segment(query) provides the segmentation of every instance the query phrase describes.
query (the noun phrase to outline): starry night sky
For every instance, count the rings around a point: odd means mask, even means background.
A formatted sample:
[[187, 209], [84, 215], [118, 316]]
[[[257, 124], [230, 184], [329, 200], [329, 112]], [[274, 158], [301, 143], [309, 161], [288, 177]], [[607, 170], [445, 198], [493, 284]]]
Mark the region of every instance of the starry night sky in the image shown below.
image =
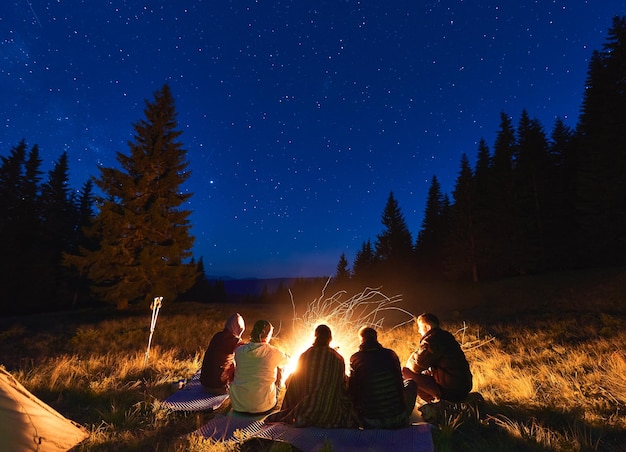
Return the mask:
[[46, 172], [63, 151], [68, 151], [72, 189], [79, 189], [89, 176], [99, 176], [98, 166], [118, 167], [114, 152], [127, 153], [135, 122], [144, 118], [144, 102], [167, 82], [175, 99], [182, 142], [187, 151], [192, 176], [182, 189], [195, 193], [186, 207], [192, 211], [195, 258], [203, 258], [208, 276], [254, 277], [331, 276], [342, 252], [351, 263], [363, 242], [382, 232], [381, 213], [392, 190], [415, 239], [419, 231], [431, 178], [436, 174], [446, 194], [452, 190], [463, 152], [473, 163], [481, 137], [492, 147], [503, 110], [516, 124], [523, 108], [550, 133], [557, 116], [573, 128], [578, 118], [590, 55], [604, 45], [613, 17], [626, 15], [626, 0], [550, 0], [328, 1], [283, 1], [279, 0], [193, 1], [4, 0], [0, 8], [0, 155], [6, 155], [21, 139], [40, 148]]

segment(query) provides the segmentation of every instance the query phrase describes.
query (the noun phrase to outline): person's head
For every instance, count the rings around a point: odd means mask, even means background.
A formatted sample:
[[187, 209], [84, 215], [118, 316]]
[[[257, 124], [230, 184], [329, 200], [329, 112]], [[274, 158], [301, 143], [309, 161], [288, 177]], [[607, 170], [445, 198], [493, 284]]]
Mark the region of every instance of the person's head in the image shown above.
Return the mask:
[[424, 313], [419, 315], [417, 319], [418, 329], [419, 332], [422, 336], [429, 332], [431, 329], [440, 327], [440, 323], [438, 318], [434, 314], [428, 313]]
[[330, 329], [327, 325], [321, 324], [316, 327], [315, 332], [315, 337], [314, 346], [329, 346], [332, 339], [332, 334]]
[[273, 330], [273, 326], [269, 321], [263, 320], [258, 320], [254, 325], [251, 334], [251, 342], [270, 342], [272, 336]]
[[225, 325], [225, 330], [228, 331], [240, 339], [245, 329], [245, 323], [243, 317], [239, 313], [235, 313], [230, 316]]
[[370, 327], [363, 327], [359, 330], [359, 334], [361, 343], [372, 342], [377, 342], [377, 334], [376, 330]]

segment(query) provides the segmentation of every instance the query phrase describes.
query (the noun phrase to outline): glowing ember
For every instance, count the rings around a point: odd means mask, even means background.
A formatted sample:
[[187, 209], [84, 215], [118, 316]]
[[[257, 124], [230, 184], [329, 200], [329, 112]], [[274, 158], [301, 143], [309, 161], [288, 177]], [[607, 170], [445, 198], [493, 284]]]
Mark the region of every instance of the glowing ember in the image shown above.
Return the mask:
[[284, 371], [284, 379], [296, 369], [299, 356], [313, 344], [315, 327], [321, 324], [325, 324], [329, 326], [332, 332], [333, 338], [330, 346], [334, 348], [343, 356], [346, 363], [346, 373], [349, 373], [349, 357], [357, 351], [360, 342], [358, 334], [359, 329], [364, 326], [371, 326], [379, 331], [383, 330], [384, 316], [391, 311], [398, 313], [405, 319], [389, 328], [390, 331], [414, 320], [414, 315], [396, 305], [402, 300], [400, 295], [389, 297], [383, 294], [377, 289], [368, 288], [346, 300], [341, 300], [347, 292], [341, 291], [326, 299], [324, 292], [328, 284], [328, 281], [322, 291], [321, 296], [308, 304], [307, 308], [301, 317], [297, 316], [295, 304], [292, 297], [292, 304], [294, 312], [292, 333], [285, 345], [292, 360]]

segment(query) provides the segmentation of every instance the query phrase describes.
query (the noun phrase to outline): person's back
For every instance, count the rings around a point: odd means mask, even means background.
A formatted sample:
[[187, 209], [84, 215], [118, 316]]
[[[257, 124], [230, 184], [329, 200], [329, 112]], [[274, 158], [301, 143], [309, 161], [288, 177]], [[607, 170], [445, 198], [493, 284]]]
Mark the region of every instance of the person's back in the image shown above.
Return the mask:
[[296, 370], [287, 381], [287, 388], [280, 412], [270, 415], [265, 422], [284, 422], [300, 426], [314, 426], [326, 428], [343, 428], [355, 426], [351, 413], [351, 406], [346, 391], [345, 363], [343, 357], [335, 350], [329, 346], [332, 336], [330, 329], [327, 325], [319, 325], [315, 331], [315, 343], [301, 355]]
[[227, 389], [233, 378], [235, 365], [234, 358], [234, 352], [237, 346], [243, 344], [241, 337], [245, 329], [245, 325], [243, 317], [237, 313], [230, 316], [225, 325], [224, 329], [213, 336], [205, 352], [201, 369], [200, 380], [201, 384], [209, 391], [218, 394], [227, 392]]
[[273, 328], [269, 322], [259, 320], [254, 326], [251, 336], [251, 342], [240, 346], [235, 349], [235, 360], [236, 364], [234, 378], [230, 386], [230, 398], [233, 409], [238, 412], [255, 413], [263, 413], [273, 408], [276, 404], [277, 392], [276, 381], [279, 377], [278, 368], [284, 366], [289, 358], [281, 351], [269, 344]]
[[[415, 401], [415, 388], [408, 388], [413, 395], [408, 397], [403, 381], [399, 359], [396, 353], [392, 350], [384, 348], [377, 340], [374, 329], [369, 328], [361, 330], [362, 341], [358, 351], [350, 357], [350, 374], [348, 382], [348, 391], [351, 397], [361, 422], [365, 428], [396, 428], [405, 426], [409, 424], [409, 414], [413, 409]], [[406, 402], [412, 398], [413, 404]], [[366, 337], [362, 337], [364, 330]], [[373, 333], [372, 337], [366, 336]]]

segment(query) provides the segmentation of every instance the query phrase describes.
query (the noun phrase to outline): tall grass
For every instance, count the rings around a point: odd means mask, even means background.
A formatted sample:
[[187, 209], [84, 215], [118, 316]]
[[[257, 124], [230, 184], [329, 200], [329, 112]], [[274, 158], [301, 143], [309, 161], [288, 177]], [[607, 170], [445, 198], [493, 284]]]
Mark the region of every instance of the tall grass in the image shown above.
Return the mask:
[[[239, 451], [243, 441], [222, 443], [199, 438], [189, 434], [210, 420], [214, 413], [176, 413], [163, 408], [159, 402], [175, 390], [172, 383], [191, 376], [199, 369], [205, 348], [211, 336], [223, 328], [224, 321], [233, 312], [241, 312], [249, 327], [259, 318], [270, 320], [279, 332], [276, 343], [290, 353], [290, 307], [243, 305], [208, 305], [184, 303], [163, 306], [154, 335], [149, 360], [145, 363], [145, 348], [150, 326], [150, 311], [126, 315], [93, 311], [4, 320], [0, 322], [0, 353], [9, 371], [31, 391], [69, 418], [87, 427], [91, 435], [77, 450]], [[437, 451], [553, 451], [626, 451], [626, 327], [626, 316], [589, 313], [573, 315], [518, 316], [514, 321], [482, 324], [477, 320], [443, 324], [463, 345], [474, 375], [474, 390], [483, 396], [484, 402], [477, 407], [462, 404], [452, 407], [436, 420], [433, 435]], [[403, 363], [418, 344], [419, 336], [414, 323], [408, 323], [392, 330], [383, 328], [378, 337], [382, 344], [395, 350]]]

